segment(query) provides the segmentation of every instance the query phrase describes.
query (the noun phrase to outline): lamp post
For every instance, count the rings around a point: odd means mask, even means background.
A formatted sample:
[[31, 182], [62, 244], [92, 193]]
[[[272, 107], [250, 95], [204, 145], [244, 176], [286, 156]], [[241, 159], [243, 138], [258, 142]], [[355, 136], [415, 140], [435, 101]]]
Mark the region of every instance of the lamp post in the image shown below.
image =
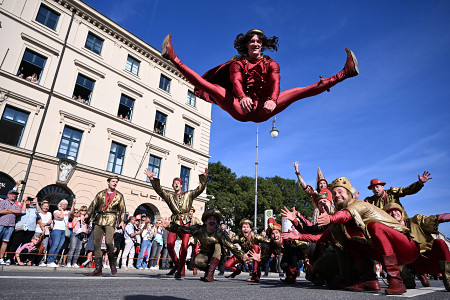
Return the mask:
[[[256, 134], [256, 150], [255, 171], [255, 191], [254, 212], [254, 232], [257, 233], [257, 204], [258, 198], [257, 200], [258, 194], [257, 187], [258, 181], [258, 177], [257, 173], [258, 167], [258, 145], [259, 127], [260, 123], [258, 123]], [[276, 118], [274, 117], [272, 124], [272, 128], [270, 132], [271, 136], [274, 138], [278, 137], [279, 132], [276, 128], [275, 126], [275, 122]]]

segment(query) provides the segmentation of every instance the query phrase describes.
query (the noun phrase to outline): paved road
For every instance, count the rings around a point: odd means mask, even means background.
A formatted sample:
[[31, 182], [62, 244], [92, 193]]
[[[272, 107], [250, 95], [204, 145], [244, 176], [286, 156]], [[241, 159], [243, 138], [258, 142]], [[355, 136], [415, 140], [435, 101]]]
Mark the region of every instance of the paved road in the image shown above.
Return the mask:
[[412, 290], [401, 296], [385, 296], [384, 291], [385, 286], [382, 282], [382, 293], [361, 293], [332, 290], [315, 287], [303, 278], [300, 278], [298, 284], [293, 286], [284, 284], [279, 280], [278, 274], [272, 274], [268, 277], [264, 277], [259, 284], [245, 282], [247, 276], [242, 274], [234, 279], [228, 279], [216, 275], [217, 280], [213, 283], [206, 283], [198, 280], [198, 276], [194, 277], [191, 272], [187, 272], [187, 276], [182, 279], [177, 279], [164, 275], [164, 271], [141, 271], [135, 270], [121, 271], [115, 276], [110, 275], [107, 269], [103, 277], [86, 277], [81, 274], [84, 270], [80, 269], [33, 267], [2, 266], [0, 270], [0, 299], [57, 299], [61, 300], [76, 299], [182, 299], [210, 300], [223, 299], [276, 299], [356, 299], [354, 300], [389, 298], [396, 297], [401, 298], [436, 300], [450, 299], [450, 292], [446, 292], [441, 281], [431, 281], [432, 287]]

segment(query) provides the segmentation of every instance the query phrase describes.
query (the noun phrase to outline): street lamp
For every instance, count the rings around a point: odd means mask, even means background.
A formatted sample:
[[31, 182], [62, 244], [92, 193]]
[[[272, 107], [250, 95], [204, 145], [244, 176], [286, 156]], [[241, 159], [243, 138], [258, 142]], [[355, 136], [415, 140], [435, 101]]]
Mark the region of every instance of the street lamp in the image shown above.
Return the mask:
[[[255, 187], [254, 216], [254, 232], [257, 233], [257, 199], [258, 193], [257, 189], [258, 177], [257, 173], [258, 165], [258, 143], [259, 127], [260, 123], [258, 123], [256, 134], [256, 151], [255, 172]], [[275, 126], [275, 122], [276, 118], [274, 118], [272, 124], [272, 129], [270, 132], [271, 136], [274, 138], [278, 137], [279, 132], [276, 128]]]

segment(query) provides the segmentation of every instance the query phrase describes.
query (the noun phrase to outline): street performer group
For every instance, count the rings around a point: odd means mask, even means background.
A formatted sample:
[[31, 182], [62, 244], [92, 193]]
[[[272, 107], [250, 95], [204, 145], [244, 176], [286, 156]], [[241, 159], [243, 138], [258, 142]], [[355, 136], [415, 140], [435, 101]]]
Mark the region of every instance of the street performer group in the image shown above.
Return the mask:
[[[444, 240], [437, 239], [431, 234], [438, 234], [438, 224], [450, 221], [450, 212], [431, 216], [417, 215], [409, 217], [399, 198], [419, 192], [432, 177], [428, 170], [418, 175], [418, 180], [407, 187], [392, 187], [385, 189], [386, 183], [379, 179], [372, 179], [367, 187], [374, 195], [360, 201], [357, 190], [346, 177], [340, 177], [329, 183], [319, 167], [315, 188], [305, 183], [299, 171], [299, 162], [294, 162], [294, 168], [300, 186], [310, 198], [314, 206], [314, 215], [304, 216], [294, 208], [284, 207], [278, 215], [292, 222], [293, 226], [286, 231], [274, 218], [269, 219], [266, 235], [252, 232], [253, 222], [246, 218], [239, 221], [239, 234], [231, 235], [221, 227], [222, 217], [219, 207], [213, 207], [205, 210], [200, 220], [194, 217], [193, 201], [205, 190], [208, 180], [208, 168], [199, 177], [199, 187], [182, 193], [183, 180], [177, 177], [172, 180], [172, 191], [164, 190], [151, 170], [144, 170], [153, 189], [167, 204], [172, 214], [170, 218], [163, 218], [159, 221], [169, 232], [167, 239], [167, 249], [174, 266], [168, 274], [180, 278], [185, 276], [186, 257], [189, 246], [193, 246], [194, 276], [199, 268], [206, 273], [200, 280], [213, 283], [216, 268], [221, 267], [231, 272], [226, 278], [234, 278], [248, 267], [251, 273], [248, 282], [257, 283], [261, 281], [261, 268], [268, 265], [269, 260], [279, 258], [278, 267], [285, 273], [284, 284], [296, 284], [299, 271], [299, 261], [305, 261], [306, 278], [317, 286], [354, 291], [378, 292], [382, 289], [376, 272], [376, 265], [381, 265], [387, 276], [386, 294], [400, 295], [415, 287], [414, 273], [423, 286], [430, 286], [427, 275], [440, 275], [446, 291], [450, 291], [450, 251]], [[269, 57], [263, 54], [264, 50], [278, 50], [278, 37], [267, 37], [260, 29], [253, 29], [244, 34], [239, 34], [234, 43], [239, 55], [201, 76], [183, 64], [174, 51], [170, 34], [163, 42], [162, 56], [170, 61], [196, 88], [196, 95], [207, 101], [218, 105], [239, 121], [262, 122], [280, 112], [296, 101], [322, 93], [338, 83], [359, 73], [356, 57], [351, 50], [346, 49], [347, 57], [344, 68], [337, 74], [307, 87], [291, 89], [280, 93], [280, 70], [278, 64]], [[104, 235], [112, 275], [117, 272], [114, 255], [113, 237], [115, 227], [125, 221], [125, 201], [123, 195], [115, 189], [120, 178], [113, 176], [108, 178], [108, 188], [98, 193], [88, 209], [86, 223], [90, 218], [94, 224], [94, 245], [95, 271], [83, 275], [92, 276], [102, 276], [102, 257], [101, 244]], [[182, 240], [179, 255], [175, 252], [175, 243], [178, 237]]]

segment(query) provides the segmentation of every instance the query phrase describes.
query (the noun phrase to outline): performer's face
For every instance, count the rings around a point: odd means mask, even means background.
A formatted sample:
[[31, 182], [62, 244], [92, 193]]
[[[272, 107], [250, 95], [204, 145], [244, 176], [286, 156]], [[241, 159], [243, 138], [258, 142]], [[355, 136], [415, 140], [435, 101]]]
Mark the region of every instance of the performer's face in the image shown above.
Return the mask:
[[324, 189], [327, 188], [327, 184], [326, 181], [322, 180], [321, 180], [318, 185], [319, 189], [320, 192], [323, 188]]
[[182, 191], [181, 190], [182, 185], [181, 182], [179, 180], [175, 180], [173, 183], [173, 187], [175, 191], [176, 192]]
[[207, 229], [208, 233], [209, 231], [210, 233], [215, 231], [217, 227], [217, 220], [214, 216], [210, 216], [206, 221]]
[[384, 189], [384, 186], [382, 185], [376, 184], [378, 185], [373, 186], [372, 189], [374, 195], [378, 197], [381, 197], [383, 193]]
[[251, 230], [251, 228], [249, 224], [247, 223], [245, 223], [243, 224], [241, 229], [244, 234], [248, 234]]
[[334, 204], [336, 209], [339, 210], [341, 210], [347, 207], [349, 201], [349, 197], [348, 192], [344, 187], [335, 187], [332, 192]]
[[403, 221], [402, 220], [402, 212], [396, 209], [393, 209], [388, 212], [393, 218], [399, 222]]
[[117, 186], [118, 182], [118, 180], [116, 179], [112, 179], [108, 182], [108, 186], [111, 190], [115, 190]]
[[274, 229], [271, 234], [271, 237], [273, 241], [278, 242], [281, 240], [281, 234], [279, 230], [275, 229]]
[[259, 39], [258, 35], [254, 35], [247, 44], [248, 54], [250, 57], [255, 58], [259, 57], [261, 55], [262, 45], [262, 41]]
[[326, 199], [322, 199], [320, 200], [319, 200], [318, 204], [318, 208], [321, 213], [324, 213], [326, 211], [324, 207], [326, 206], [328, 208], [328, 212], [332, 211], [331, 210], [331, 202]]

